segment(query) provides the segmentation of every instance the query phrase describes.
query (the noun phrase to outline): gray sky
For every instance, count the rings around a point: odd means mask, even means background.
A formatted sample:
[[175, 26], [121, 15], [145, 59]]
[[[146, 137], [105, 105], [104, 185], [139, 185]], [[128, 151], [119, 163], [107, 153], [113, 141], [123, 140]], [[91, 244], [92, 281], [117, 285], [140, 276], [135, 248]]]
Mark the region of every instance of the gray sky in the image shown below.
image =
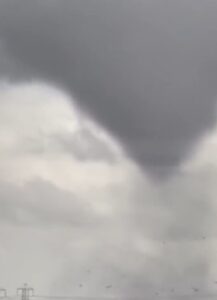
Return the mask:
[[160, 296], [174, 297], [179, 294], [197, 294], [215, 293], [217, 276], [216, 254], [217, 240], [216, 221], [217, 129], [216, 125], [217, 65], [217, 3], [213, 0], [142, 0], [131, 1], [125, 0], [77, 0], [67, 1], [45, 0], [1, 0], [0, 5], [0, 215], [1, 246], [0, 251], [0, 282], [11, 290], [24, 281], [28, 281], [41, 291], [46, 293], [103, 296], [150, 296], [154, 299]]

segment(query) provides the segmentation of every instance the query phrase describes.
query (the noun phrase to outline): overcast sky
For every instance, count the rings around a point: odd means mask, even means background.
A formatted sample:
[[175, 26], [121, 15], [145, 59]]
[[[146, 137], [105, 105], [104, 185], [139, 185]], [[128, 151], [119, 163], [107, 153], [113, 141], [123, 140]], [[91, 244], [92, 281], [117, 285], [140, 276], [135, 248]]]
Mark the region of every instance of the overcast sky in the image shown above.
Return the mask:
[[56, 295], [139, 297], [178, 299], [180, 295], [192, 295], [197, 298], [217, 293], [217, 120], [216, 116], [217, 84], [217, 2], [212, 0], [6, 0], [0, 0], [0, 281], [0, 285], [8, 288], [12, 295], [18, 286], [27, 281], [36, 289], [37, 293]]

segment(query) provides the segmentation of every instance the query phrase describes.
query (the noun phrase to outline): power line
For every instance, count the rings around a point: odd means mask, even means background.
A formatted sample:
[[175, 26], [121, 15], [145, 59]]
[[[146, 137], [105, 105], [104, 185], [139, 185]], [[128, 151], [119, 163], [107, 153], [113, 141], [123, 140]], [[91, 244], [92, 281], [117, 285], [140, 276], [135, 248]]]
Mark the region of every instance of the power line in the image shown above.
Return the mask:
[[30, 288], [27, 284], [24, 284], [24, 286], [20, 288], [17, 289], [17, 296], [21, 296], [21, 300], [29, 300], [29, 297], [34, 295], [34, 290], [31, 286]]
[[[34, 289], [26, 284], [24, 284], [24, 286], [17, 289], [17, 295], [8, 297], [7, 294], [7, 290], [3, 288], [0, 288], [0, 300], [14, 300], [18, 297], [22, 300], [33, 300], [42, 299], [47, 300], [51, 299], [56, 300], [108, 300], [141, 300], [148, 299], [144, 296], [111, 296], [105, 297], [107, 296], [96, 296], [98, 297], [90, 296], [75, 296], [58, 295], [54, 296], [50, 295], [46, 295], [34, 294]], [[180, 299], [180, 300], [184, 298], [187, 299], [205, 299], [203, 298], [210, 299], [217, 298], [216, 294], [209, 293], [204, 291], [203, 294], [201, 290], [201, 293], [196, 293], [184, 294], [175, 293], [171, 294], [171, 295], [167, 293], [163, 294], [159, 293], [156, 293], [156, 298], [160, 300], [167, 299], [165, 300], [169, 299], [176, 297]]]

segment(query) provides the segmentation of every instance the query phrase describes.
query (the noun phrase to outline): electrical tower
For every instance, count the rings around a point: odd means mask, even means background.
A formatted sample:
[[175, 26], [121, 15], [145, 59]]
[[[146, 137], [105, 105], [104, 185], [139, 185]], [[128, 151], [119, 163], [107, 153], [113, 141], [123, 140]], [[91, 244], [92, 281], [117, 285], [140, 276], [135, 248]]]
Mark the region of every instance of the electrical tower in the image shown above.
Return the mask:
[[0, 298], [6, 298], [7, 296], [7, 290], [3, 288], [0, 288]]
[[21, 296], [21, 300], [29, 300], [29, 296], [30, 297], [34, 295], [34, 289], [30, 287], [26, 284], [25, 283], [23, 287], [17, 289], [17, 295], [20, 296]]

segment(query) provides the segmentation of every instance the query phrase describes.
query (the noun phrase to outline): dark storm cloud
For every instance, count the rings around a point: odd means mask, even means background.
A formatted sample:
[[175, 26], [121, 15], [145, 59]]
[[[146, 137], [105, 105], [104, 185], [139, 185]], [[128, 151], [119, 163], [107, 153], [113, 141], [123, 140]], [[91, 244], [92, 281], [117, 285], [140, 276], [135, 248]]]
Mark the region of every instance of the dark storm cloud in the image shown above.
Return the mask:
[[28, 78], [40, 78], [61, 86], [76, 95], [80, 106], [88, 112], [122, 142], [128, 153], [142, 165], [153, 170], [174, 168], [185, 157], [193, 144], [202, 133], [213, 125], [217, 90], [217, 23], [216, 19], [217, 9], [217, 1], [189, 0], [142, 0], [117, 0], [103, 1], [99, 0], [85, 1], [76, 0], [70, 1], [2, 0], [0, 4], [0, 37], [7, 49], [7, 54], [17, 62], [22, 63], [29, 73]]

